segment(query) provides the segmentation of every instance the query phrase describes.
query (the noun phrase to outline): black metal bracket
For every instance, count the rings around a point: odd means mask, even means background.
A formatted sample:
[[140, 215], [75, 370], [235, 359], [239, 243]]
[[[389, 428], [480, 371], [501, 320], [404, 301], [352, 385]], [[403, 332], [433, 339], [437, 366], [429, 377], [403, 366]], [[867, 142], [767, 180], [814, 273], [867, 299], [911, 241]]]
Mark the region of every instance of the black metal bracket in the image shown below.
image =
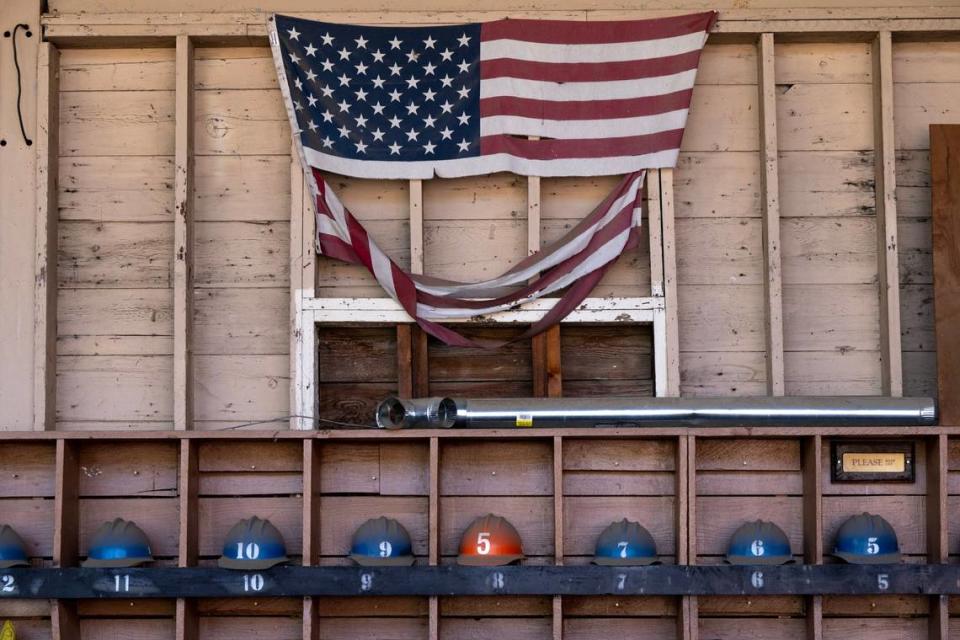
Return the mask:
[[180, 598], [353, 596], [558, 595], [722, 595], [743, 596], [771, 595], [960, 594], [960, 565], [894, 564], [888, 565], [679, 566], [663, 565], [650, 567], [552, 566], [512, 566], [485, 568], [454, 566], [375, 567], [277, 567], [267, 570], [238, 571], [215, 568], [126, 568], [120, 569], [54, 568], [23, 568], [0, 570], [0, 598], [86, 599], [97, 598]]

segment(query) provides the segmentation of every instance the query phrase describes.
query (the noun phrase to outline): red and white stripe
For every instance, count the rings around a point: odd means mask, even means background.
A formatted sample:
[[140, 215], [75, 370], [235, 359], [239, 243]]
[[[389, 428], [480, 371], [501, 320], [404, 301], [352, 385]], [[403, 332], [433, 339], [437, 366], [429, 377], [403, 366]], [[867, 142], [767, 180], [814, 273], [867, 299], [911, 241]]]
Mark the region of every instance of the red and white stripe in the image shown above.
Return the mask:
[[438, 322], [493, 313], [511, 308], [549, 294], [566, 289], [557, 304], [523, 335], [532, 336], [557, 322], [580, 304], [607, 270], [624, 251], [637, 245], [641, 218], [642, 191], [644, 172], [629, 174], [613, 192], [574, 228], [554, 244], [527, 258], [499, 277], [480, 283], [464, 283], [410, 274], [404, 271], [388, 257], [340, 201], [318, 171], [314, 170], [313, 177], [317, 185], [317, 241], [322, 255], [365, 266], [389, 294], [429, 333], [450, 344], [466, 346], [482, 346]]
[[480, 70], [480, 146], [482, 157], [499, 158], [498, 168], [523, 174], [560, 175], [614, 174], [676, 164], [702, 47], [717, 15], [713, 12], [653, 20], [594, 22], [503, 20], [481, 25]]

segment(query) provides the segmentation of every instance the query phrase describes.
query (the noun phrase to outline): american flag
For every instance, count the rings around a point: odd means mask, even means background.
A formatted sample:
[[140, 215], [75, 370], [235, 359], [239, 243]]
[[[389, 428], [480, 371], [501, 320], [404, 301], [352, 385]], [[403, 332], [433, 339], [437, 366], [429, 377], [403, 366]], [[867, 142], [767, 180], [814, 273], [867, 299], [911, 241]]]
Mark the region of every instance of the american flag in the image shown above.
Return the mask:
[[271, 22], [271, 43], [292, 125], [299, 135], [305, 162], [311, 167], [351, 176], [383, 179], [453, 177], [504, 171], [538, 176], [623, 174], [641, 169], [674, 166], [678, 155], [700, 55], [716, 12], [650, 20], [594, 22], [515, 20], [431, 27], [375, 27], [327, 23], [276, 15]]
[[[317, 22], [276, 15], [269, 25], [274, 61], [303, 166], [316, 206], [318, 253], [365, 266], [383, 287], [425, 331], [452, 345], [490, 347], [462, 336], [443, 322], [501, 312], [552, 293], [561, 295], [556, 304], [518, 339], [535, 335], [557, 322], [580, 304], [622, 253], [638, 245], [645, 169], [676, 164], [700, 53], [716, 14], [711, 12], [658, 20], [590, 23], [518, 20], [436, 27], [365, 27]], [[326, 183], [322, 171], [378, 179], [410, 179], [474, 175], [500, 171], [542, 176], [627, 174], [616, 189], [560, 240], [525, 259], [499, 277], [476, 283], [454, 282], [406, 272], [387, 256]]]

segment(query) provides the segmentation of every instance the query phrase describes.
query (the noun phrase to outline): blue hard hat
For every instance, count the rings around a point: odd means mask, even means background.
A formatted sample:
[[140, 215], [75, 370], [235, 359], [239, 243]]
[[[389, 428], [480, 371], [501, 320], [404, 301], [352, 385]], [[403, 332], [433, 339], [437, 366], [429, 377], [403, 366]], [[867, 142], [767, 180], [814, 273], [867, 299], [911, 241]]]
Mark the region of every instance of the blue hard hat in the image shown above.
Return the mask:
[[901, 556], [896, 533], [891, 525], [880, 516], [863, 512], [846, 520], [840, 528], [836, 537], [833, 554], [849, 563], [860, 564], [879, 564], [900, 562]]
[[81, 565], [85, 567], [132, 567], [147, 562], [153, 561], [150, 545], [145, 533], [132, 521], [117, 518], [100, 526], [92, 537], [87, 559]]
[[0, 529], [0, 568], [7, 568], [17, 566], [29, 566], [28, 556], [25, 543], [16, 531], [9, 525], [3, 525]]
[[659, 562], [654, 539], [647, 529], [638, 523], [624, 519], [618, 522], [611, 523], [598, 537], [593, 562], [598, 565], [617, 566], [648, 565]]
[[408, 566], [414, 563], [411, 539], [407, 530], [396, 520], [381, 516], [377, 518], [368, 520], [359, 527], [352, 536], [350, 558], [362, 566]]
[[729, 563], [739, 565], [768, 564], [772, 565], [783, 564], [793, 561], [792, 553], [788, 537], [781, 528], [772, 522], [759, 520], [742, 524], [734, 533], [729, 543], [726, 559]]
[[279, 530], [269, 520], [253, 517], [241, 520], [231, 528], [224, 540], [222, 556], [218, 560], [218, 566], [222, 568], [246, 570], [266, 569], [288, 561], [284, 540]]

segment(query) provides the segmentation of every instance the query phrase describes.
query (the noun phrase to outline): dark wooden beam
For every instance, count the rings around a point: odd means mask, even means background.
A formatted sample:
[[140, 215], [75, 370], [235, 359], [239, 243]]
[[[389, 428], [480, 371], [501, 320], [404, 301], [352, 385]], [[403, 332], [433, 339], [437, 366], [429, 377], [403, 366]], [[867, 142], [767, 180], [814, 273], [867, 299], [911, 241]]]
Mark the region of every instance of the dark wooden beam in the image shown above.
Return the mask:
[[594, 595], [645, 595], [688, 596], [711, 595], [746, 596], [775, 595], [917, 595], [960, 594], [960, 565], [889, 564], [885, 565], [813, 565], [793, 564], [780, 566], [664, 565], [646, 567], [552, 566], [465, 567], [456, 565], [399, 567], [319, 567], [285, 566], [264, 570], [238, 571], [208, 567], [96, 569], [88, 568], [19, 568], [2, 571], [12, 591], [4, 591], [0, 599], [182, 598], [345, 596]]
[[957, 391], [960, 384], [960, 125], [930, 125], [930, 148], [933, 224], [933, 256], [937, 357], [940, 423], [944, 425], [960, 425], [960, 395]]

